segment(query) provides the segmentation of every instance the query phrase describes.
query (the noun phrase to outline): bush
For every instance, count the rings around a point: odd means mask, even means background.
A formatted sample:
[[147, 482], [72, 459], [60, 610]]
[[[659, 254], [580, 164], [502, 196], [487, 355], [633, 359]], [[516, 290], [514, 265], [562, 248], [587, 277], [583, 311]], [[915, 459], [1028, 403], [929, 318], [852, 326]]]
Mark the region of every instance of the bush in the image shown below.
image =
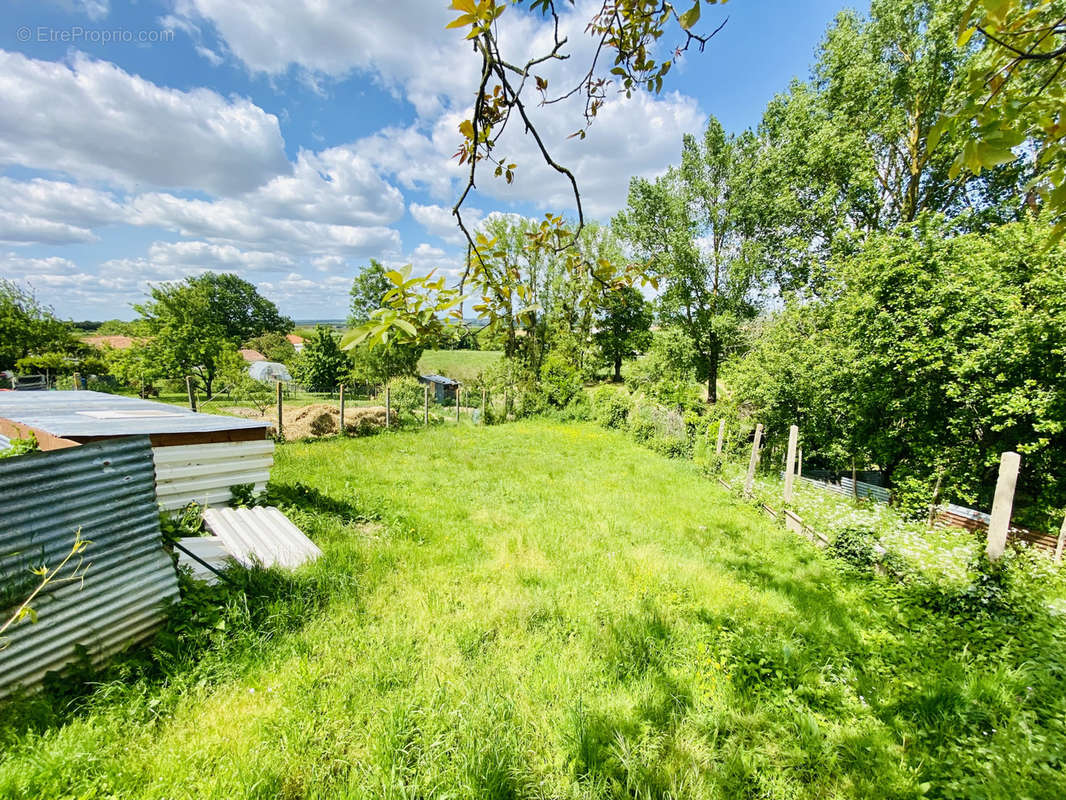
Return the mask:
[[853, 528], [846, 528], [839, 531], [828, 547], [828, 551], [831, 556], [846, 562], [854, 567], [865, 568], [870, 566], [878, 561], [881, 550], [877, 534], [872, 530]]
[[390, 395], [391, 410], [403, 421], [405, 417], [420, 416], [424, 407], [425, 387], [414, 377], [405, 376], [391, 379], [388, 384]]
[[625, 427], [633, 407], [632, 398], [626, 393], [613, 388], [604, 386], [594, 392], [591, 399], [592, 416], [595, 421], [604, 427], [614, 429], [621, 429]]
[[584, 384], [580, 371], [564, 354], [558, 351], [553, 351], [545, 359], [540, 371], [541, 384], [545, 399], [549, 405], [558, 408], [565, 408], [578, 393], [582, 392]]

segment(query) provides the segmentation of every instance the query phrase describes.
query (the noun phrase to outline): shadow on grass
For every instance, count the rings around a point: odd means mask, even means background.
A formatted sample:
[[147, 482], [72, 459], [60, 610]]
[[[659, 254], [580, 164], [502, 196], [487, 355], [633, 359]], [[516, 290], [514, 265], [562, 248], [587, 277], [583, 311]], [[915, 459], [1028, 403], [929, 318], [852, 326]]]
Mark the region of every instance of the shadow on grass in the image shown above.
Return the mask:
[[226, 572], [227, 580], [210, 586], [179, 571], [181, 599], [169, 606], [163, 626], [153, 637], [108, 660], [104, 667], [94, 667], [83, 647], [72, 665], [48, 675], [39, 691], [23, 690], [0, 702], [0, 749], [11, 747], [30, 733], [39, 735], [102, 707], [117, 707], [132, 720], [166, 714], [179, 700], [182, 687], [210, 684], [231, 678], [269, 655], [278, 636], [297, 630], [327, 603], [335, 587], [319, 569], [294, 573], [277, 569], [232, 567]]

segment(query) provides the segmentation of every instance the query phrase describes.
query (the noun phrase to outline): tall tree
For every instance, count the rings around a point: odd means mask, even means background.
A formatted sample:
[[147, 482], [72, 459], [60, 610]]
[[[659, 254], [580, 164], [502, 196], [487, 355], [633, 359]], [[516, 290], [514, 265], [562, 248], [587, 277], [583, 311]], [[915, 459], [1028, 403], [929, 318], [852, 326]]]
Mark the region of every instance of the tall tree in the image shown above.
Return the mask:
[[602, 305], [597, 316], [597, 329], [593, 336], [605, 359], [613, 365], [613, 381], [621, 381], [621, 368], [623, 360], [638, 354], [651, 344], [651, 326], [653, 318], [649, 304], [636, 288], [627, 287], [606, 294]]
[[279, 313], [275, 304], [258, 294], [255, 286], [233, 274], [206, 273], [180, 282], [166, 283], [151, 288], [149, 301], [133, 306], [141, 315], [152, 340], [146, 345], [154, 357], [173, 377], [194, 374], [200, 378], [207, 394], [211, 396], [220, 358], [224, 352], [235, 349], [243, 342], [271, 331], [284, 332], [292, 329], [293, 322]]
[[350, 304], [348, 320], [349, 327], [357, 327], [369, 321], [374, 311], [382, 307], [385, 295], [393, 288], [393, 284], [387, 277], [385, 268], [377, 259], [371, 259], [368, 265], [359, 272], [354, 279], [350, 291]]
[[79, 343], [68, 324], [58, 319], [51, 308], [41, 303], [32, 292], [8, 280], [0, 278], [0, 370], [9, 370], [15, 367], [16, 362], [31, 355], [57, 352], [64, 353], [76, 351]]
[[685, 331], [697, 356], [698, 378], [706, 381], [708, 403], [716, 403], [718, 375], [725, 348], [734, 338], [740, 321], [754, 313], [750, 298], [754, 275], [744, 254], [733, 199], [738, 159], [743, 150], [741, 140], [725, 134], [719, 121], [711, 117], [702, 141], [687, 135], [683, 141], [681, 165], [653, 182], [637, 177], [631, 182], [627, 207], [614, 219], [615, 227], [644, 261], [646, 270], [657, 280], [661, 293], [659, 299], [661, 318]]
[[348, 355], [341, 349], [339, 339], [329, 328], [319, 325], [310, 337], [305, 341], [303, 349], [292, 364], [293, 377], [307, 390], [318, 392], [331, 392], [348, 378], [352, 365]]
[[823, 268], [834, 247], [849, 244], [851, 234], [890, 230], [929, 211], [953, 216], [978, 213], [974, 223], [1016, 219], [1022, 210], [1021, 191], [1028, 169], [1024, 159], [1012, 158], [995, 170], [978, 176], [951, 170], [957, 148], [955, 134], [933, 135], [944, 111], [956, 105], [959, 78], [970, 68], [975, 48], [958, 48], [955, 35], [964, 8], [955, 0], [874, 0], [868, 18], [850, 11], [840, 12], [821, 44], [810, 82], [797, 82], [769, 104], [759, 129], [758, 157], [751, 161], [741, 202], [743, 222], [782, 289], [820, 286], [824, 279]]

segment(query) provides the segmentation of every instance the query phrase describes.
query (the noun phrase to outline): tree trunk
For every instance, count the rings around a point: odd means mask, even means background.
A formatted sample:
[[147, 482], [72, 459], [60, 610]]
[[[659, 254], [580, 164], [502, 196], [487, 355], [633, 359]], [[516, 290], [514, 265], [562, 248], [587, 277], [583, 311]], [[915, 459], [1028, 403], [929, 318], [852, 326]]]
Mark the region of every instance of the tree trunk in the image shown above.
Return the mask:
[[614, 361], [614, 372], [613, 381], [617, 383], [622, 381], [621, 372], [622, 358], [620, 355], [616, 355]]
[[707, 384], [707, 400], [708, 404], [715, 404], [717, 401], [717, 381], [719, 369], [720, 350], [717, 341], [713, 341], [709, 356], [709, 364]]

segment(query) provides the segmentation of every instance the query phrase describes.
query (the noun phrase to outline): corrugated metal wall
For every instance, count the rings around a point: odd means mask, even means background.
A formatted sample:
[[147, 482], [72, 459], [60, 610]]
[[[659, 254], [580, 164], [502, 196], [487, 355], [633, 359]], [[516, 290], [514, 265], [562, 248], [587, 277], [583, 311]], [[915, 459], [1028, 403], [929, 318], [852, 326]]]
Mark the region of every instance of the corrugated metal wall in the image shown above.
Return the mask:
[[166, 510], [178, 509], [193, 501], [205, 506], [226, 504], [232, 497], [228, 487], [239, 484], [254, 484], [257, 492], [263, 490], [268, 480], [273, 462], [274, 442], [270, 440], [218, 443], [154, 448], [157, 498], [160, 506]]
[[179, 595], [173, 560], [163, 551], [155, 495], [152, 453], [148, 437], [131, 437], [0, 460], [0, 607], [9, 612], [36, 586], [36, 579], [26, 570], [42, 564], [56, 567], [70, 550], [77, 530], [90, 543], [83, 554], [89, 565], [83, 583], [62, 583], [46, 589], [33, 604], [39, 615], [36, 625], [25, 622], [7, 631], [7, 646], [0, 651], [0, 697], [17, 684], [31, 686], [72, 659], [76, 645], [85, 645], [95, 662], [150, 633], [163, 620], [165, 604]]

